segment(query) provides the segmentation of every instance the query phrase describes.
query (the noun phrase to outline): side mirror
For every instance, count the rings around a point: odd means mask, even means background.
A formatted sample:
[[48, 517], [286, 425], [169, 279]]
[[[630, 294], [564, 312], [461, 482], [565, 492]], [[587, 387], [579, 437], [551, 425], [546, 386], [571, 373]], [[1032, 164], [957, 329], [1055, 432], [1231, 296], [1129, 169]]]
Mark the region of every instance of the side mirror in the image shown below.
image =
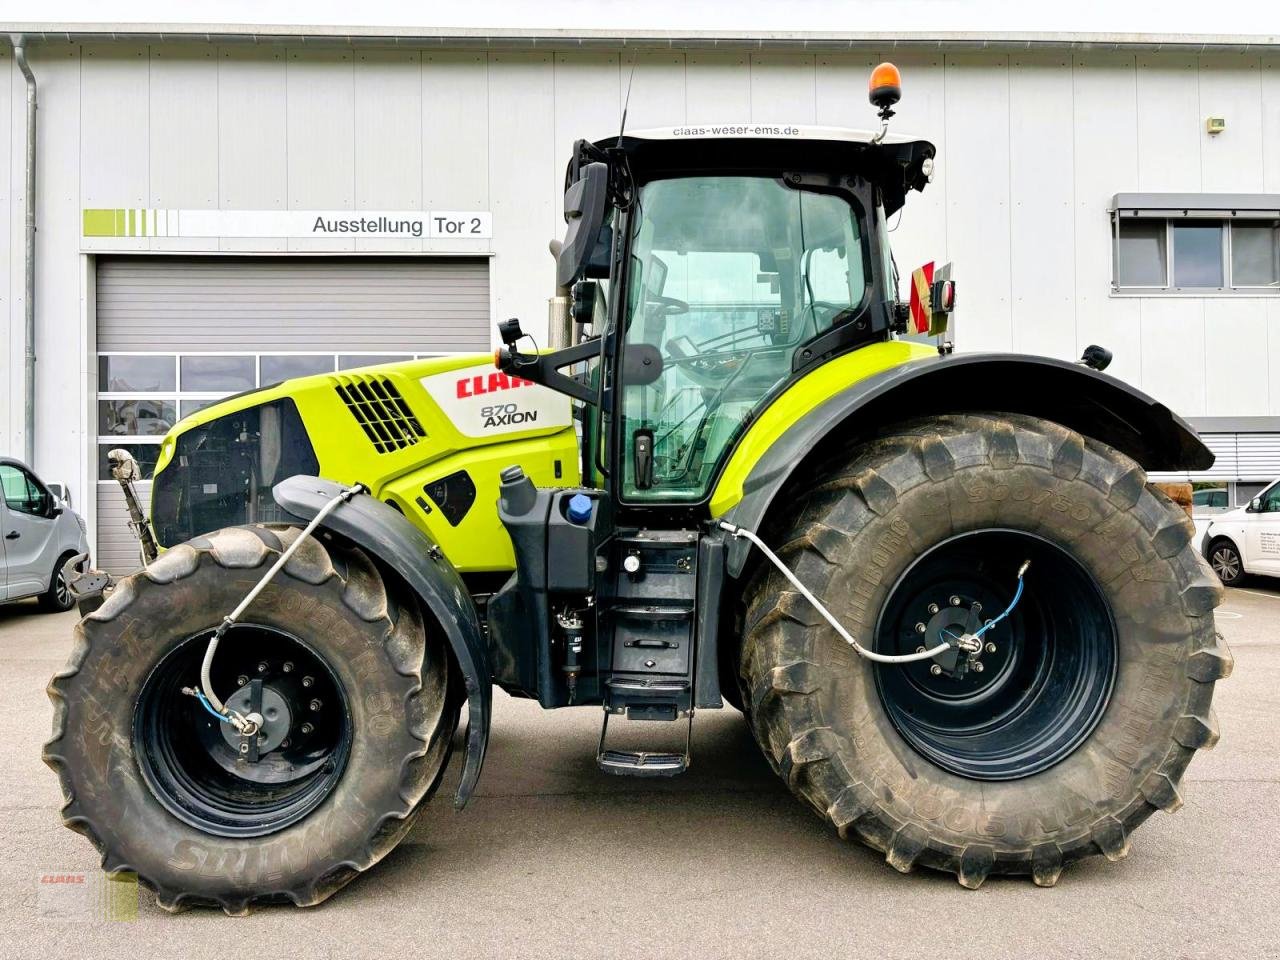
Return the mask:
[[575, 323], [584, 326], [591, 324], [593, 320], [599, 286], [595, 282], [584, 280], [574, 284], [571, 292], [570, 309], [570, 316]]
[[583, 276], [597, 246], [606, 215], [608, 187], [608, 166], [601, 162], [590, 162], [581, 167], [580, 178], [567, 188], [564, 195], [564, 211], [568, 225], [562, 247], [557, 258], [557, 286], [567, 288]]
[[1247, 508], [1247, 512], [1262, 512], [1262, 501], [1260, 497], [1253, 497], [1251, 500]]

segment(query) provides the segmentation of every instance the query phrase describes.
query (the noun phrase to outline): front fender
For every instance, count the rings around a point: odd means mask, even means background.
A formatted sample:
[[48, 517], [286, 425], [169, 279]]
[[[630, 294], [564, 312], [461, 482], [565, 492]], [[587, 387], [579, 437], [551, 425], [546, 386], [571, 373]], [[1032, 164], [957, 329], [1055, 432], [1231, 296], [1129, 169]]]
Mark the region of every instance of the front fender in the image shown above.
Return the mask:
[[[475, 607], [459, 574], [434, 542], [396, 510], [370, 496], [357, 496], [335, 508], [321, 526], [361, 547], [403, 578], [418, 595], [447, 637], [467, 690], [469, 720], [465, 765], [454, 803], [459, 808], [463, 807], [475, 788], [482, 766], [490, 727], [492, 691], [488, 652]], [[287, 478], [271, 490], [278, 506], [305, 523], [314, 518], [325, 504], [338, 495], [345, 486], [328, 480], [302, 475]]]
[[[860, 379], [809, 410], [785, 430], [752, 465], [741, 485], [741, 496], [726, 504], [720, 513], [735, 524], [758, 530], [773, 502], [794, 472], [798, 476], [816, 452], [828, 450], [831, 437], [852, 438], [871, 436], [888, 425], [914, 418], [949, 413], [985, 411], [1022, 414], [1053, 421], [1120, 450], [1149, 471], [1202, 470], [1211, 467], [1215, 458], [1188, 423], [1153, 398], [1118, 379], [1078, 364], [1050, 358], [1016, 354], [979, 353], [916, 358]], [[728, 569], [734, 577], [742, 572], [750, 547], [749, 542], [739, 538], [730, 545]]]

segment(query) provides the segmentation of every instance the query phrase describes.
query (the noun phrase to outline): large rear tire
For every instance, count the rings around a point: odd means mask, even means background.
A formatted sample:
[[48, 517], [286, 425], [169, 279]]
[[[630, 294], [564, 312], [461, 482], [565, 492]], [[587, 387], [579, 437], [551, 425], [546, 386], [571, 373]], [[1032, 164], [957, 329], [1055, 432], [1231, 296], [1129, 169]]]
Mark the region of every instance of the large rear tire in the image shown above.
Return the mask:
[[997, 640], [986, 673], [958, 678], [930, 674], [930, 664], [878, 666], [858, 656], [776, 570], [761, 566], [747, 590], [741, 681], [755, 735], [770, 762], [795, 792], [846, 837], [863, 840], [903, 873], [918, 865], [953, 873], [971, 889], [991, 874], [1029, 874], [1038, 885], [1055, 884], [1064, 865], [1090, 855], [1124, 858], [1132, 831], [1156, 809], [1178, 809], [1178, 781], [1196, 749], [1211, 747], [1219, 736], [1210, 704], [1214, 682], [1230, 673], [1231, 659], [1212, 621], [1223, 591], [1191, 544], [1193, 525], [1125, 455], [1052, 423], [994, 414], [945, 416], [903, 426], [812, 473], [817, 483], [796, 493], [796, 510], [764, 531], [783, 559], [864, 646], [891, 653], [912, 651], [950, 602], [966, 608], [982, 593], [987, 617], [994, 617], [1012, 593], [1022, 556], [1034, 556], [1021, 606], [988, 636]]
[[327, 538], [307, 540], [223, 640], [214, 663], [213, 688], [228, 701], [258, 687], [271, 727], [264, 726], [258, 763], [240, 758], [238, 739], [181, 687], [198, 685], [199, 663], [212, 630], [301, 532], [295, 527], [257, 525], [225, 529], [171, 549], [151, 566], [120, 583], [105, 604], [78, 624], [71, 661], [48, 685], [55, 709], [53, 736], [44, 749], [45, 762], [58, 773], [65, 798], [63, 822], [92, 840], [108, 872], [134, 871], [167, 910], [204, 903], [241, 915], [255, 902], [289, 901], [303, 907], [319, 903], [386, 855], [405, 833], [440, 779], [457, 719], [459, 701], [451, 695], [446, 645], [438, 632], [427, 628], [416, 600], [405, 587], [384, 577], [361, 549]]

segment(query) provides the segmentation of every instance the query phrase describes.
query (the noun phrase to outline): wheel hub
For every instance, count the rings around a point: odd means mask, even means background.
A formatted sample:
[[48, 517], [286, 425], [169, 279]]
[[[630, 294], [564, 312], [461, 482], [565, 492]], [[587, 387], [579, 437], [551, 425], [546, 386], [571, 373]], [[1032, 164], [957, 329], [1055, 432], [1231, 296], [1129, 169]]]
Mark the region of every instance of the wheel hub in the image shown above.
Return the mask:
[[995, 652], [995, 644], [986, 644], [974, 634], [981, 628], [982, 603], [953, 594], [941, 602], [929, 602], [926, 612], [931, 616], [927, 622], [917, 623], [915, 630], [925, 636], [925, 644], [917, 650], [931, 649], [946, 642], [950, 648], [935, 657], [929, 667], [930, 676], [960, 680], [971, 673], [980, 674], [986, 671], [980, 658], [988, 646]]
[[225, 704], [243, 716], [261, 718], [251, 738], [207, 711], [198, 700], [181, 692], [198, 673], [209, 634], [196, 635], [182, 642], [159, 663], [144, 683], [134, 714], [135, 755], [151, 793], [175, 816], [205, 832], [222, 836], [259, 836], [275, 832], [304, 817], [330, 793], [341, 776], [350, 753], [352, 734], [350, 713], [342, 686], [324, 658], [302, 640], [273, 628], [239, 624], [226, 633], [210, 679], [215, 690], [232, 690]]
[[[916, 560], [891, 589], [876, 629], [875, 650], [897, 656], [948, 643], [948, 648], [934, 658], [904, 665], [876, 665], [876, 687], [888, 717], [907, 743], [935, 765], [972, 779], [1003, 780], [1028, 776], [1050, 767], [1071, 754], [1096, 726], [1109, 700], [1116, 667], [1116, 630], [1106, 597], [1088, 572], [1065, 550], [1040, 536], [1020, 531], [995, 529], [962, 534], [939, 543]], [[1029, 559], [1032, 566], [1020, 604], [989, 626], [983, 612], [1009, 608], [1016, 574]]]
[[[246, 717], [256, 713], [262, 718], [256, 735], [258, 756], [278, 749], [288, 737], [292, 727], [293, 715], [289, 702], [274, 686], [261, 685], [260, 704], [254, 705], [255, 696], [253, 686], [262, 682], [255, 680], [240, 689], [225, 702], [228, 708]], [[241, 746], [243, 738], [231, 724], [221, 724], [221, 731], [224, 739], [232, 748], [244, 754]]]

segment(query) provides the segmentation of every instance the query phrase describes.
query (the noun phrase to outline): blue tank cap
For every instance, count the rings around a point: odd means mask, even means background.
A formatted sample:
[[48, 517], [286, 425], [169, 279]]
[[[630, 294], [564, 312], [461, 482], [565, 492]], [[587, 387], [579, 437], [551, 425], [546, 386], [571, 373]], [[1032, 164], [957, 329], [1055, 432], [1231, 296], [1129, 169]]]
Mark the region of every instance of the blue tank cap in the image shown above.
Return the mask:
[[591, 519], [593, 507], [592, 498], [580, 493], [572, 496], [568, 502], [567, 517], [571, 523], [582, 525]]

